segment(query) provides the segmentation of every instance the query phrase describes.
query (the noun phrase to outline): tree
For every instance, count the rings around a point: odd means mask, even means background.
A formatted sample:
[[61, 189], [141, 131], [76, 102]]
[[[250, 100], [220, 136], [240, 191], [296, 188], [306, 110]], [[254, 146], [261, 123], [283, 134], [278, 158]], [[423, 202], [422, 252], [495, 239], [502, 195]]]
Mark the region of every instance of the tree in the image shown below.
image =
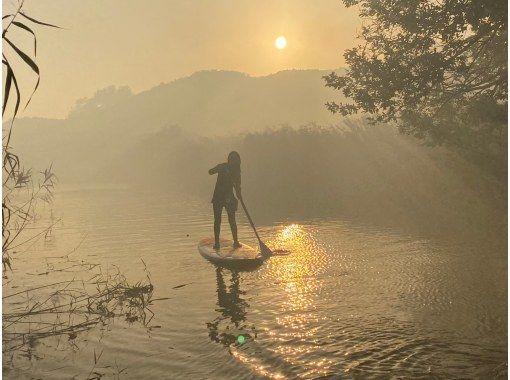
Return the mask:
[[351, 101], [347, 103], [328, 102], [326, 106], [331, 111], [345, 116], [360, 112], [368, 114], [371, 122], [395, 122], [401, 132], [418, 137], [433, 145], [445, 144], [454, 147], [479, 163], [485, 164], [501, 173], [506, 173], [507, 103], [507, 1], [499, 0], [342, 0], [347, 7], [358, 6], [363, 23], [360, 38], [362, 43], [344, 53], [344, 57], [349, 67], [344, 77], [333, 73], [325, 76], [326, 86], [340, 90]]

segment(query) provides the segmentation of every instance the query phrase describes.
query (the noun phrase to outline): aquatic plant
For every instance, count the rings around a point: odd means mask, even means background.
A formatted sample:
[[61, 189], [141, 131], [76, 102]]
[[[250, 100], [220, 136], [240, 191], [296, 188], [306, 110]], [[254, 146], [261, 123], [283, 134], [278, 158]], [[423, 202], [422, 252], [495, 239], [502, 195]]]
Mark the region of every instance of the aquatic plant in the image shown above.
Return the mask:
[[[154, 315], [150, 308], [154, 301], [152, 297], [154, 289], [149, 272], [144, 262], [146, 279], [135, 283], [130, 283], [117, 267], [113, 265], [106, 270], [100, 265], [70, 258], [69, 255], [47, 258], [47, 272], [35, 274], [62, 273], [71, 274], [73, 278], [26, 289], [3, 295], [3, 303], [9, 305], [8, 311], [3, 313], [2, 339], [4, 359], [8, 357], [12, 361], [15, 355], [29, 350], [40, 340], [52, 337], [58, 338], [57, 344], [64, 338], [73, 344], [77, 339], [79, 333], [88, 331], [99, 324], [105, 325], [116, 318], [131, 324], [135, 322], [148, 326]], [[88, 274], [88, 278], [84, 280], [78, 273]]]
[[[2, 63], [6, 71], [4, 87], [4, 98], [2, 108], [2, 116], [4, 116], [10, 99], [14, 99], [14, 106], [11, 120], [7, 129], [3, 131], [2, 141], [3, 155], [2, 167], [3, 171], [2, 224], [2, 261], [4, 269], [11, 266], [11, 252], [16, 248], [32, 240], [33, 237], [21, 242], [19, 240], [28, 223], [34, 219], [36, 206], [38, 201], [50, 202], [53, 196], [53, 190], [57, 179], [50, 166], [41, 173], [38, 179], [34, 178], [32, 169], [25, 169], [19, 157], [12, 149], [10, 145], [14, 122], [20, 108], [22, 95], [12, 62], [20, 59], [36, 76], [37, 80], [24, 107], [28, 106], [40, 83], [40, 70], [35, 60], [37, 53], [37, 39], [33, 28], [33, 24], [54, 28], [60, 27], [40, 21], [25, 13], [23, 9], [24, 1], [20, 0], [15, 11], [2, 17], [4, 24], [2, 34], [2, 39], [4, 50], [2, 57]], [[11, 36], [13, 29], [17, 31], [23, 31], [32, 35], [34, 46], [33, 56], [23, 51], [14, 40], [16, 35]], [[42, 231], [39, 235], [49, 234], [52, 224]]]

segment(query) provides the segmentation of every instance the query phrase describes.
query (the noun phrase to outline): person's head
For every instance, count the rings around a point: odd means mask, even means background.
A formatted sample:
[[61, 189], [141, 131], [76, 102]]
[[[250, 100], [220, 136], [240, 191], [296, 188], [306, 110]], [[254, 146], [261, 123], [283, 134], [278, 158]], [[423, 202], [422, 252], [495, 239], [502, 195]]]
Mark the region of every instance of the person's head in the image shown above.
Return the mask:
[[227, 162], [231, 170], [236, 172], [240, 172], [241, 159], [239, 153], [235, 151], [233, 151], [229, 153]]

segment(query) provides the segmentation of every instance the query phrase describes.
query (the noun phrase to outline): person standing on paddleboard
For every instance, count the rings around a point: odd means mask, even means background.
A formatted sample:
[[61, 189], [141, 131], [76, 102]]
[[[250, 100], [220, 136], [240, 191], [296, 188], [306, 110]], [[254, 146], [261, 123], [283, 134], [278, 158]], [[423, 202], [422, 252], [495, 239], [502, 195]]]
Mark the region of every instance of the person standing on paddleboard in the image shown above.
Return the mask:
[[[237, 231], [237, 226], [235, 216], [238, 205], [238, 199], [242, 199], [241, 192], [241, 168], [240, 170], [241, 160], [240, 155], [235, 150], [229, 153], [227, 162], [219, 164], [213, 168], [209, 170], [209, 175], [218, 174], [213, 196], [212, 200], [214, 216], [214, 234], [215, 240], [214, 249], [220, 249], [220, 235], [222, 211], [225, 206], [234, 242], [232, 247], [237, 248], [242, 247], [238, 240]], [[233, 190], [234, 188], [237, 198], [234, 195]]]

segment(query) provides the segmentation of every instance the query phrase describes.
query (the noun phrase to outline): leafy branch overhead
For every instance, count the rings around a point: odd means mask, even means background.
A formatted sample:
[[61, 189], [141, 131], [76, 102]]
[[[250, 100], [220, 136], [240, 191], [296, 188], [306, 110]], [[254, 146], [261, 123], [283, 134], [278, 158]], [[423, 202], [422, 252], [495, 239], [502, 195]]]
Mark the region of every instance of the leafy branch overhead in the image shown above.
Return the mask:
[[[8, 23], [3, 28], [2, 39], [12, 50], [34, 73], [37, 77], [37, 81], [27, 102], [25, 108], [29, 104], [40, 83], [40, 71], [38, 66], [35, 61], [37, 53], [37, 40], [35, 32], [32, 28], [32, 24], [55, 28], [60, 28], [58, 26], [40, 21], [28, 15], [22, 11], [23, 1], [21, 1], [16, 12], [2, 16], [2, 21]], [[21, 98], [21, 94], [13, 67], [7, 57], [5, 50], [2, 56], [2, 62], [6, 69], [6, 78], [4, 88], [4, 99], [2, 109], [2, 115], [5, 113], [13, 84], [15, 91], [15, 103], [13, 115], [13, 120], [16, 116], [19, 109]], [[12, 28], [20, 29], [30, 34], [33, 39], [34, 47], [33, 58], [28, 54], [22, 50], [9, 38], [8, 33]]]
[[447, 144], [481, 157], [501, 159], [505, 154], [503, 142], [506, 138], [507, 74], [507, 2], [486, 0], [344, 0], [345, 6], [358, 6], [363, 23], [360, 33], [360, 43], [355, 47], [346, 51], [344, 57], [349, 67], [345, 76], [332, 73], [324, 77], [327, 86], [341, 91], [351, 101], [346, 103], [327, 102], [326, 106], [331, 112], [349, 115], [359, 112], [368, 114], [373, 122], [396, 122], [401, 132], [421, 138], [432, 144]]

